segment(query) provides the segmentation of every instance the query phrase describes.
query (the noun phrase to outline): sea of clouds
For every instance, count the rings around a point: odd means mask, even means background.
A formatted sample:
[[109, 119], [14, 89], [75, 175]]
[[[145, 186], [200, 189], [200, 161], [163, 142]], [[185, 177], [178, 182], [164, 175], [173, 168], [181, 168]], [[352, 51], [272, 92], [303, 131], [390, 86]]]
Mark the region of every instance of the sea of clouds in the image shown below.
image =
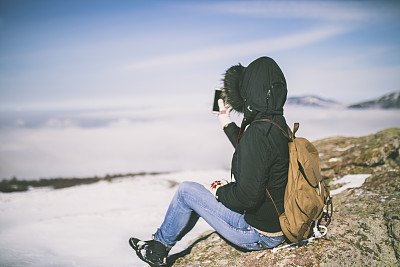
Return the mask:
[[[210, 112], [211, 103], [189, 103], [184, 101], [175, 104], [137, 105], [133, 108], [85, 110], [25, 110], [0, 112], [0, 178], [39, 179], [37, 178], [101, 176], [108, 174], [136, 172], [229, 169], [233, 148], [225, 136], [216, 116]], [[287, 105], [284, 111], [289, 126], [295, 122], [300, 122], [300, 128], [297, 135], [313, 140], [333, 136], [359, 136], [371, 134], [386, 128], [400, 126], [400, 110], [361, 110], [340, 108], [318, 108]], [[239, 124], [241, 120], [240, 114], [232, 113], [232, 119]]]

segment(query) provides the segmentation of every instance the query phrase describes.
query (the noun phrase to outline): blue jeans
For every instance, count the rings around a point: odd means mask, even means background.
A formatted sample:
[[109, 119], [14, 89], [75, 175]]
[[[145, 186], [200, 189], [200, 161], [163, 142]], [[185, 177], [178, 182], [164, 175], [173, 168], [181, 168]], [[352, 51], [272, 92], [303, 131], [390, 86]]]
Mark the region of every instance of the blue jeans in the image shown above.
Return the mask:
[[226, 207], [215, 198], [215, 196], [202, 185], [194, 182], [183, 182], [180, 185], [171, 202], [166, 214], [164, 221], [161, 226], [154, 235], [154, 240], [160, 241], [166, 245], [171, 247], [193, 228], [200, 216], [224, 238], [236, 245], [247, 250], [261, 250], [274, 247], [280, 244], [285, 240], [284, 236], [270, 237], [261, 234], [245, 221], [244, 215], [233, 211]]

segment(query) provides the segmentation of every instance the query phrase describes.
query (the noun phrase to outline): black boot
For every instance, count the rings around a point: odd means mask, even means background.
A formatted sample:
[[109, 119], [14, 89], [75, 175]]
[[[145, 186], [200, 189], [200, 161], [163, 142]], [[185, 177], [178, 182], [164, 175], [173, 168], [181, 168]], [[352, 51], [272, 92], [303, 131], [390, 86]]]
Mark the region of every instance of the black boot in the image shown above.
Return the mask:
[[139, 258], [152, 266], [163, 266], [167, 265], [167, 256], [171, 248], [158, 241], [152, 240], [146, 241], [142, 241], [136, 238], [131, 237], [129, 241], [130, 246], [135, 250], [137, 255]]

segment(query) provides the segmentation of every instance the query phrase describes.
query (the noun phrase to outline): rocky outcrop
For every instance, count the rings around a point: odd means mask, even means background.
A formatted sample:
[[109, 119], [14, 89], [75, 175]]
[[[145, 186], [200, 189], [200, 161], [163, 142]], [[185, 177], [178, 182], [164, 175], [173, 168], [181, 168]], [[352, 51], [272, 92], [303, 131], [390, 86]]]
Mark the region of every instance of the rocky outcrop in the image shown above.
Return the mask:
[[320, 153], [322, 173], [327, 182], [333, 181], [345, 175], [352, 174], [371, 174], [361, 187], [348, 189], [334, 196], [334, 216], [327, 235], [323, 238], [298, 247], [282, 249], [274, 253], [270, 250], [255, 252], [244, 252], [232, 246], [225, 241], [215, 232], [206, 233], [192, 244], [189, 248], [178, 255], [172, 255], [169, 262], [175, 266], [400, 266], [400, 144], [400, 128], [390, 128], [372, 135], [358, 138], [334, 137], [314, 142]]

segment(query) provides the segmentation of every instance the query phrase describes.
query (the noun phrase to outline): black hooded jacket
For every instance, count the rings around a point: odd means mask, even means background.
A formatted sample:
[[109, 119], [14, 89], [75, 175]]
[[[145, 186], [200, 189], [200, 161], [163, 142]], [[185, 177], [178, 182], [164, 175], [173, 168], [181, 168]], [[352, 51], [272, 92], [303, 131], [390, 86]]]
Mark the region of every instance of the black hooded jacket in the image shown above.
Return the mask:
[[232, 210], [245, 214], [245, 220], [254, 227], [263, 231], [273, 233], [281, 231], [277, 212], [272, 202], [267, 196], [266, 191], [267, 187], [279, 210], [284, 211], [283, 201], [285, 189], [287, 182], [289, 158], [288, 141], [277, 127], [260, 119], [266, 118], [274, 121], [283, 127], [286, 127], [286, 122], [283, 116], [283, 106], [286, 100], [287, 92], [284, 75], [275, 61], [267, 57], [261, 57], [250, 64], [245, 68], [240, 65], [234, 66], [227, 70], [224, 81], [227, 102], [237, 111], [244, 112], [244, 118], [240, 129], [235, 123], [231, 123], [225, 127], [224, 131], [236, 149], [233, 156], [231, 168], [235, 181], [219, 188], [216, 193], [219, 201]]

